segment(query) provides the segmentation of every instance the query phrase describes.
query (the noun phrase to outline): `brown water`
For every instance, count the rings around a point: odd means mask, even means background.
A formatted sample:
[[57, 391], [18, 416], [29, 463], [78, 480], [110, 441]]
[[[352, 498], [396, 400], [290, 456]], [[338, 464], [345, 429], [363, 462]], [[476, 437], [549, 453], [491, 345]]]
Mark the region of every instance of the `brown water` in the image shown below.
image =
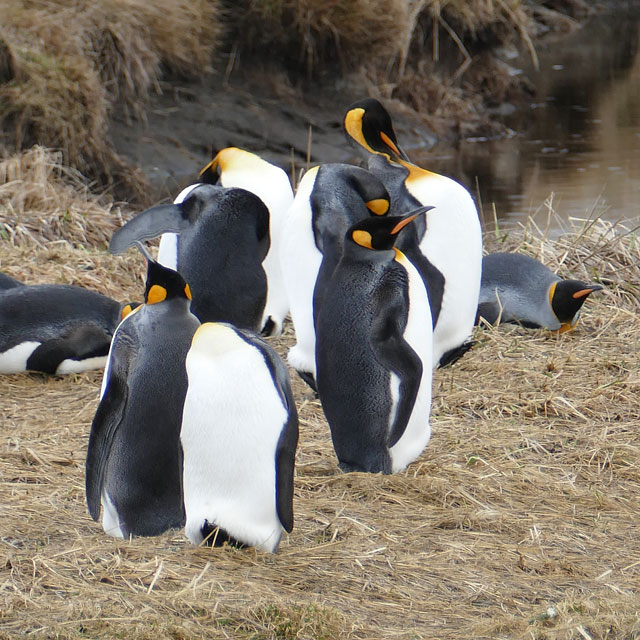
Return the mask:
[[411, 154], [419, 164], [458, 178], [470, 187], [481, 203], [485, 227], [492, 223], [494, 206], [501, 225], [507, 227], [531, 214], [542, 223], [546, 221], [548, 208], [545, 204], [552, 197], [553, 209], [562, 219], [590, 217], [596, 214], [611, 220], [628, 219], [632, 225], [640, 222], [640, 6], [620, 8], [621, 2], [615, 10], [596, 16], [570, 36], [557, 40], [550, 39], [538, 45], [539, 71], [532, 70], [523, 56], [506, 61], [516, 69], [520, 68], [535, 83], [535, 94], [530, 105], [503, 117], [506, 124], [519, 133], [503, 139], [464, 141], [456, 155], [438, 156], [437, 149], [422, 159], [414, 149]]

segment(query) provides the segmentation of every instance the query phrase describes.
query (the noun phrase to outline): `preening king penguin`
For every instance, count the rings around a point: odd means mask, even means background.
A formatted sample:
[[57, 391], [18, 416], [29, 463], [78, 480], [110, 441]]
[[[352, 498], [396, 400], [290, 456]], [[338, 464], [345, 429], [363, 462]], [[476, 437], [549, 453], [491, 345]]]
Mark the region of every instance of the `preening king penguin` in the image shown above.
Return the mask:
[[199, 181], [213, 184], [218, 183], [224, 187], [236, 187], [245, 189], [255, 194], [264, 202], [269, 212], [269, 229], [270, 243], [269, 250], [262, 264], [267, 278], [267, 294], [261, 329], [262, 335], [281, 335], [284, 320], [289, 310], [279, 256], [284, 217], [293, 200], [293, 191], [287, 174], [280, 168], [264, 160], [255, 154], [235, 147], [229, 147], [219, 151], [213, 160], [202, 171], [199, 176]]
[[121, 253], [138, 241], [142, 241], [164, 234], [159, 251], [159, 262], [180, 272], [189, 284], [193, 295], [191, 310], [202, 321], [226, 321], [243, 328], [260, 331], [267, 293], [267, 282], [262, 263], [269, 249], [269, 212], [258, 196], [244, 189], [207, 184], [196, 184], [189, 187], [180, 194], [178, 203], [156, 206], [137, 215], [113, 234], [109, 248], [112, 253]]
[[398, 144], [390, 116], [380, 102], [374, 99], [364, 99], [353, 104], [348, 108], [344, 121], [344, 128], [347, 138], [365, 157], [370, 171], [379, 176], [389, 191], [392, 203], [391, 215], [423, 205], [433, 206], [423, 221], [418, 221], [414, 228], [419, 244], [419, 251], [427, 262], [421, 265], [419, 255], [409, 249], [414, 240], [408, 235], [400, 239], [398, 245], [416, 265], [427, 285], [434, 326], [434, 366], [443, 366], [458, 359], [472, 345], [470, 338], [473, 328], [480, 286], [482, 251], [481, 227], [475, 203], [467, 189], [455, 180], [421, 168], [412, 163]]
[[19, 284], [0, 291], [0, 373], [9, 374], [29, 370], [52, 374], [76, 373], [92, 369], [104, 367], [114, 331], [124, 315], [130, 310], [130, 306], [122, 304], [97, 292], [73, 285], [50, 284], [38, 285], [25, 285]]
[[185, 534], [193, 544], [221, 544], [226, 541], [253, 546], [268, 552], [276, 552], [283, 530], [291, 531], [293, 526], [293, 483], [295, 454], [298, 438], [298, 420], [287, 369], [275, 351], [256, 335], [223, 323], [205, 323], [196, 330], [186, 361], [189, 384], [184, 405], [181, 440], [184, 457], [183, 485], [186, 516]]
[[602, 286], [571, 279], [563, 279], [533, 257], [524, 254], [500, 252], [486, 255], [483, 259], [482, 280], [476, 322], [480, 323], [480, 318], [491, 324], [502, 322], [516, 323], [529, 328], [537, 328], [542, 327], [562, 333], [575, 327], [579, 318], [581, 307], [592, 292], [602, 290]]
[[421, 453], [430, 438], [429, 416], [431, 404], [432, 358], [432, 328], [429, 302], [422, 277], [402, 252], [394, 246], [397, 234], [430, 208], [424, 207], [401, 217], [371, 217], [358, 222], [347, 231], [343, 255], [329, 282], [317, 323], [316, 355], [318, 392], [331, 432], [334, 447], [341, 470], [391, 473], [401, 471]]
[[371, 215], [380, 216], [386, 215], [390, 207], [389, 196], [382, 182], [366, 169], [344, 164], [325, 164], [311, 169], [305, 173], [298, 187], [294, 201], [286, 216], [282, 245], [281, 260], [292, 320], [296, 336], [296, 344], [289, 350], [288, 361], [315, 390], [315, 322], [327, 283], [341, 256], [346, 231], [355, 222]]
[[129, 314], [117, 328], [112, 343], [102, 385], [101, 398], [91, 426], [86, 463], [86, 496], [90, 515], [97, 521], [102, 507], [102, 526], [107, 534], [117, 537], [157, 535], [170, 528], [183, 526], [185, 521], [181, 484], [182, 465], [179, 441], [183, 407], [187, 386], [185, 360], [193, 336], [200, 323], [189, 310], [191, 291], [180, 274], [159, 264], [146, 254], [148, 266], [145, 296], [145, 303]]

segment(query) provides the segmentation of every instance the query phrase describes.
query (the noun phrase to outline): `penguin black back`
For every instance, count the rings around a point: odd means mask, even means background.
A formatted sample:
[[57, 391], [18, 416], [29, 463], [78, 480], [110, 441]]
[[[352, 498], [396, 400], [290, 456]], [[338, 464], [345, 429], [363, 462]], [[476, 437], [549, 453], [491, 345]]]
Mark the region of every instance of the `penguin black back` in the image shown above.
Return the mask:
[[259, 330], [267, 292], [266, 276], [262, 264], [269, 248], [269, 213], [263, 202], [254, 194], [241, 188], [227, 188], [217, 185], [203, 184], [195, 186], [180, 203], [154, 207], [136, 216], [115, 233], [110, 244], [111, 253], [120, 253], [137, 241], [151, 238], [166, 232], [178, 233], [176, 264], [178, 270], [189, 283], [193, 293], [192, 311], [202, 321], [226, 321], [240, 327]]
[[108, 534], [118, 537], [133, 535], [156, 535], [171, 527], [183, 526], [184, 512], [181, 485], [181, 457], [179, 437], [183, 405], [187, 387], [185, 357], [199, 322], [189, 311], [189, 287], [178, 273], [149, 260], [144, 304], [124, 319], [115, 333], [105, 374], [102, 396], [92, 423], [86, 462], [86, 481], [87, 503], [91, 516], [97, 521], [102, 504], [103, 514], [103, 527]]
[[[332, 434], [332, 438], [341, 468], [346, 471], [393, 472], [403, 468], [421, 451], [429, 437], [431, 327], [423, 321], [430, 316], [424, 284], [416, 270], [394, 246], [395, 235], [411, 221], [411, 216], [366, 219], [351, 227], [347, 232], [343, 255], [328, 285], [325, 302], [318, 316], [316, 354], [318, 391]], [[402, 451], [398, 457], [393, 450], [397, 444]], [[407, 445], [407, 434], [412, 442]], [[426, 404], [426, 420], [423, 410]]]

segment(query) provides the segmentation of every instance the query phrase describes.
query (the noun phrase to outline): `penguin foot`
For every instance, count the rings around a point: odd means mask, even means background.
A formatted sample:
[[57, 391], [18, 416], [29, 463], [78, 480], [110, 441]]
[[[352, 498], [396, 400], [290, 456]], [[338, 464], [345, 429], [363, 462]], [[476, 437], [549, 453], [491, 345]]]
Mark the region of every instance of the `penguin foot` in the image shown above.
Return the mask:
[[229, 534], [223, 529], [205, 519], [203, 526], [201, 528], [201, 533], [203, 537], [203, 542], [201, 543], [205, 546], [218, 547], [222, 546], [226, 543], [235, 548], [240, 549], [246, 548], [246, 545]]
[[469, 340], [461, 345], [450, 350], [444, 353], [439, 362], [438, 367], [439, 368], [450, 365], [458, 361], [467, 351], [471, 349], [475, 343], [475, 341]]

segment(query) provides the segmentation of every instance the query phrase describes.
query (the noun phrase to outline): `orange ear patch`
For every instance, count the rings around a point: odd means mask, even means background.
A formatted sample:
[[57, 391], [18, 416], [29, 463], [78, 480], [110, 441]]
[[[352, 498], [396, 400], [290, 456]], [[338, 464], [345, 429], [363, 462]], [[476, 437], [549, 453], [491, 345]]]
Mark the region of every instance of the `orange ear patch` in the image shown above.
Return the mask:
[[376, 199], [368, 201], [366, 205], [369, 210], [376, 215], [384, 215], [388, 212], [390, 205], [389, 201], [383, 198], [384, 199]]
[[186, 297], [190, 300], [192, 300], [192, 296], [189, 284], [185, 284], [185, 289], [184, 289]]
[[166, 299], [167, 295], [167, 290], [163, 287], [159, 285], [152, 285], [147, 295], [147, 304], [155, 304], [160, 302]]
[[132, 311], [133, 309], [131, 304], [127, 304], [122, 308], [121, 315], [121, 320], [128, 316]]
[[352, 238], [355, 243], [366, 248], [372, 249], [372, 238], [371, 234], [365, 231], [357, 230], [352, 233]]

